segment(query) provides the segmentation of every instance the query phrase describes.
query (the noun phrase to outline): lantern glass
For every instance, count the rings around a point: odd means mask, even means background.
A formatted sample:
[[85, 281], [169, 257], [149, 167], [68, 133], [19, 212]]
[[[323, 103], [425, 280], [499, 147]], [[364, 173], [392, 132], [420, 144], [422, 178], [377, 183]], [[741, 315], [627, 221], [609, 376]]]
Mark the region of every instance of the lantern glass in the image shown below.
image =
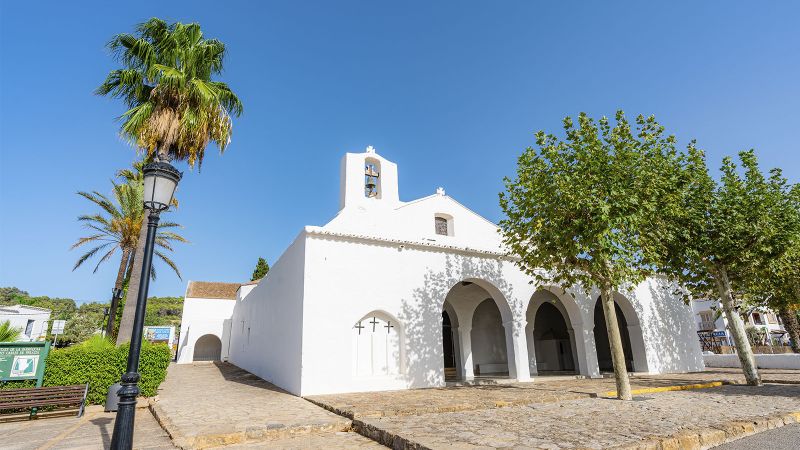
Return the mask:
[[175, 190], [182, 174], [169, 164], [164, 162], [157, 162], [147, 165], [144, 169], [144, 196], [143, 200], [145, 208], [160, 212], [168, 208], [172, 202]]

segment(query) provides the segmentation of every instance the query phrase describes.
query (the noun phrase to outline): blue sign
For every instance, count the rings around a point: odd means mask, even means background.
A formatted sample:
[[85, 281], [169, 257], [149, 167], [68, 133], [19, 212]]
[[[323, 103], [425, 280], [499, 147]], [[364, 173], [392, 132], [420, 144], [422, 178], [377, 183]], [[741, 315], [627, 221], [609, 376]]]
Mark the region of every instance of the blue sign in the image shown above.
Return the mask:
[[727, 335], [726, 331], [713, 331], [712, 336], [715, 337], [726, 337]]
[[148, 326], [144, 328], [145, 335], [145, 339], [151, 342], [165, 342], [169, 343], [172, 333], [173, 327], [169, 326]]

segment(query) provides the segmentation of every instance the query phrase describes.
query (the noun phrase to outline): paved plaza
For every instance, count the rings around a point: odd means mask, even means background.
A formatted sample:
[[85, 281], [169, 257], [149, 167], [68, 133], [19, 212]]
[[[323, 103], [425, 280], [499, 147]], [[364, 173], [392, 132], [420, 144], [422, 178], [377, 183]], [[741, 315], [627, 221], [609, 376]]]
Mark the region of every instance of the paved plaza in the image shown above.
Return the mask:
[[204, 448], [236, 444], [254, 444], [256, 449], [260, 443], [267, 448], [309, 448], [305, 442], [325, 441], [330, 448], [352, 448], [357, 445], [376, 446], [375, 442], [354, 433], [346, 433], [351, 428], [351, 420], [320, 408], [301, 398], [290, 394], [245, 371], [227, 363], [197, 363], [189, 365], [170, 365], [166, 379], [159, 389], [158, 401], [153, 403], [152, 410], [161, 424], [168, 432], [177, 446], [185, 448]]
[[[535, 382], [316, 396], [305, 399], [296, 397], [228, 363], [201, 363], [171, 366], [157, 398], [150, 399], [150, 407], [137, 409], [135, 449], [197, 448], [223, 449], [367, 449], [391, 447], [401, 449], [448, 449], [541, 448], [550, 449], [599, 448], [707, 448], [766, 429], [775, 439], [791, 441], [800, 420], [800, 371], [762, 370], [766, 386], [746, 387], [737, 369], [714, 369], [699, 373], [631, 377], [636, 400], [628, 403], [606, 397], [614, 388], [614, 379], [571, 379], [564, 377], [540, 377]], [[70, 416], [0, 423], [3, 450], [108, 448], [115, 414], [102, 412], [99, 407], [90, 407], [83, 419]], [[766, 441], [758, 434], [751, 439], [731, 448], [750, 448]], [[734, 383], [715, 387], [663, 392], [664, 388], [709, 386], [713, 382]], [[785, 432], [776, 428], [787, 424]]]
[[[447, 413], [431, 413], [363, 419], [355, 423], [359, 430], [386, 444], [401, 448], [460, 449], [537, 448], [551, 449], [632, 447], [656, 445], [660, 439], [683, 433], [692, 433], [691, 440], [700, 444], [701, 435], [705, 435], [706, 444], [720, 444], [744, 431], [748, 425], [753, 430], [755, 421], [771, 419], [771, 423], [763, 423], [762, 427], [782, 425], [788, 412], [800, 411], [800, 385], [767, 385], [760, 388], [741, 386], [725, 386], [714, 388], [660, 393], [638, 396], [631, 402], [602, 398], [594, 398]], [[732, 427], [729, 422], [742, 422]], [[692, 448], [681, 444], [678, 448]], [[797, 419], [790, 417], [792, 423]]]
[[[92, 407], [80, 418], [76, 418], [73, 412], [59, 417], [44, 417], [34, 420], [24, 420], [0, 423], [0, 447], [4, 450], [92, 450], [109, 448], [114, 425], [115, 413], [104, 413], [100, 407]], [[161, 428], [147, 408], [137, 408], [134, 436], [134, 448], [144, 450], [163, 450], [175, 448], [166, 432]]]

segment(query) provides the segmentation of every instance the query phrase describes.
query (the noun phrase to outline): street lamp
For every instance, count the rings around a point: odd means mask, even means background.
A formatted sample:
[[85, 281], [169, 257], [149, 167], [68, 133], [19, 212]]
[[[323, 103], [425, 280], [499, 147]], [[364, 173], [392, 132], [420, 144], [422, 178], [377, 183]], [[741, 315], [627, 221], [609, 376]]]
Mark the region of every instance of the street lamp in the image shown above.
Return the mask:
[[144, 166], [144, 193], [143, 200], [144, 208], [149, 211], [146, 239], [142, 263], [142, 269], [126, 371], [121, 378], [121, 387], [118, 392], [119, 400], [110, 449], [119, 450], [132, 450], [136, 400], [139, 392], [138, 383], [139, 379], [138, 366], [142, 341], [143, 328], [149, 284], [155, 237], [160, 213], [170, 206], [178, 183], [183, 174], [167, 162], [157, 161]]
[[121, 298], [123, 290], [115, 287], [116, 288], [112, 288], [112, 297], [111, 301], [110, 308], [106, 308], [106, 315], [108, 315], [108, 321], [106, 324], [106, 336], [110, 338], [113, 336], [114, 325], [115, 323], [116, 312], [118, 308], [118, 303]]

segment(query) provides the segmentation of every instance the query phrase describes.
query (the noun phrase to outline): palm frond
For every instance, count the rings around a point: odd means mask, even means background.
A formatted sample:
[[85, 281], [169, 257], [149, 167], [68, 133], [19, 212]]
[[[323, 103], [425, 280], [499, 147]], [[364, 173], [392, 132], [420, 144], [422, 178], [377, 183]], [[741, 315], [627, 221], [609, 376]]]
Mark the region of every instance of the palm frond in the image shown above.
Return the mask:
[[171, 268], [176, 274], [181, 281], [182, 277], [180, 272], [177, 266], [171, 259], [161, 252], [160, 251], [156, 251], [153, 253], [157, 256]]

